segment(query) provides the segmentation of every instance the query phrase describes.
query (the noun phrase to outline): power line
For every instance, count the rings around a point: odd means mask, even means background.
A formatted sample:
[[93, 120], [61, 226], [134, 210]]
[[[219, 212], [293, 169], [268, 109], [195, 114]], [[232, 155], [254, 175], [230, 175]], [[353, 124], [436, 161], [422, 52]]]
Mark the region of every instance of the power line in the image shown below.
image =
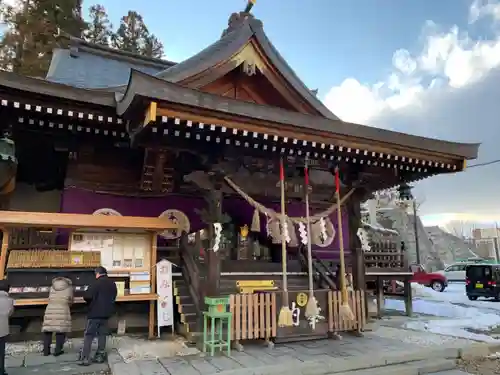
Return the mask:
[[466, 167], [466, 169], [477, 167], [487, 166], [490, 165], [500, 163], [500, 159], [496, 159], [488, 162], [480, 163], [469, 166]]

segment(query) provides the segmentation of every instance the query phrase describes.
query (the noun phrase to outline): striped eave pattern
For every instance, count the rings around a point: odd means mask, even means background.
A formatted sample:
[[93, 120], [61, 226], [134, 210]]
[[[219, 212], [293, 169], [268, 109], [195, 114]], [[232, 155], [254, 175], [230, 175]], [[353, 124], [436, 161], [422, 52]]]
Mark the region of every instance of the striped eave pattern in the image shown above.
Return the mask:
[[289, 156], [307, 157], [318, 160], [329, 160], [333, 162], [343, 161], [348, 162], [415, 172], [425, 173], [438, 170], [447, 171], [456, 171], [458, 168], [456, 164], [443, 163], [438, 161], [412, 158], [400, 155], [395, 155], [356, 148], [309, 141], [232, 128], [221, 125], [196, 122], [175, 117], [159, 116], [156, 121], [149, 125], [151, 133], [179, 137], [240, 147], [257, 149]]

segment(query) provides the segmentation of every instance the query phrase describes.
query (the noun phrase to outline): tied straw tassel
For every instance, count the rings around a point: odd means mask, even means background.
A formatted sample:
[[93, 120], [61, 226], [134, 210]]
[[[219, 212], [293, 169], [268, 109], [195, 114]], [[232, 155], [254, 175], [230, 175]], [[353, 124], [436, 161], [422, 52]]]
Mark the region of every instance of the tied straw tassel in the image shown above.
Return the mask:
[[341, 298], [341, 305], [339, 310], [339, 314], [342, 319], [348, 321], [354, 321], [355, 319], [353, 312], [348, 302], [348, 295], [345, 274], [345, 264], [344, 249], [343, 232], [342, 217], [340, 195], [340, 186], [339, 169], [337, 166], [335, 169], [335, 186], [336, 192], [335, 192], [337, 204], [337, 222], [339, 239], [340, 255], [340, 269], [339, 271], [341, 274], [339, 278], [340, 280]]
[[319, 316], [319, 310], [317, 301], [314, 296], [313, 274], [312, 257], [312, 237], [310, 216], [309, 199], [309, 186], [308, 165], [308, 161], [306, 157], [304, 168], [305, 201], [306, 209], [306, 223], [308, 236], [307, 239], [307, 250], [308, 272], [309, 296], [307, 304], [305, 310], [305, 314], [306, 318], [311, 317], [313, 318]]
[[254, 212], [252, 219], [251, 226], [250, 230], [252, 231], [250, 232], [260, 232], [260, 226], [261, 228], [260, 219], [260, 215], [258, 209], [255, 209]]
[[281, 232], [282, 254], [282, 275], [283, 293], [282, 306], [279, 313], [278, 320], [278, 327], [288, 327], [293, 325], [293, 319], [292, 312], [289, 306], [288, 286], [287, 277], [287, 261], [286, 238], [285, 229], [286, 225], [285, 206], [285, 190], [284, 171], [283, 160], [281, 157], [280, 162], [280, 177], [281, 199]]

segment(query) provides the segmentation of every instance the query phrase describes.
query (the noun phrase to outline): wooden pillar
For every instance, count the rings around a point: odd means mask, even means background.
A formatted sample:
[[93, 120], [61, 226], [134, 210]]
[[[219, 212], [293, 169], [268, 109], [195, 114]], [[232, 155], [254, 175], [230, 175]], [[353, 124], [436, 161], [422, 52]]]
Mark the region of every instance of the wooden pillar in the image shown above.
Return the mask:
[[[151, 277], [150, 276], [151, 283], [150, 290], [151, 294], [156, 294], [156, 276], [157, 268], [156, 270], [157, 256], [157, 233], [153, 233], [151, 237], [150, 267]], [[157, 300], [151, 300], [149, 304], [149, 318], [148, 335], [149, 339], [154, 338], [155, 334], [154, 330], [155, 326], [156, 304]]]
[[404, 291], [405, 309], [406, 315], [410, 317], [413, 315], [412, 302], [412, 291], [410, 279], [409, 277], [406, 277], [404, 281]]
[[346, 203], [349, 227], [349, 248], [351, 251], [351, 263], [353, 272], [354, 290], [366, 290], [365, 273], [365, 268], [363, 252], [361, 248], [361, 243], [357, 234], [361, 224], [361, 211], [360, 213], [361, 196], [359, 193], [355, 192]]
[[7, 262], [8, 252], [9, 240], [9, 236], [10, 234], [8, 229], [4, 228], [2, 231], [3, 236], [2, 237], [2, 243], [0, 253], [0, 279], [4, 279], [5, 277], [5, 271]]
[[213, 247], [215, 239], [214, 223], [219, 223], [224, 224], [222, 209], [222, 193], [216, 185], [216, 188], [208, 192], [206, 199], [208, 205], [207, 210], [208, 216], [207, 220], [208, 227], [207, 229], [210, 240], [209, 247], [205, 252], [206, 271], [207, 277], [204, 296], [214, 297], [219, 295], [221, 265], [220, 250], [216, 252], [213, 251]]
[[377, 276], [376, 279], [376, 287], [377, 307], [377, 318], [380, 319], [382, 318], [382, 313], [384, 309], [384, 305], [385, 301], [384, 302], [383, 283], [383, 279], [381, 276]]

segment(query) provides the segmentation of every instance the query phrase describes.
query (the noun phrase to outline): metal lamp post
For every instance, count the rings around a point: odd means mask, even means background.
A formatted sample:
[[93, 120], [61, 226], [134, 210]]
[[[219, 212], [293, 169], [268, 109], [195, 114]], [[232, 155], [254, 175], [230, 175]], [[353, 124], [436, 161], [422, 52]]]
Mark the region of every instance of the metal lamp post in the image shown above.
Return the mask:
[[418, 238], [418, 229], [417, 214], [417, 210], [416, 201], [411, 190], [413, 187], [403, 182], [398, 188], [399, 195], [400, 199], [405, 200], [412, 200], [413, 211], [414, 219], [414, 231], [416, 251], [416, 256], [417, 264], [421, 264], [420, 253], [419, 243]]

